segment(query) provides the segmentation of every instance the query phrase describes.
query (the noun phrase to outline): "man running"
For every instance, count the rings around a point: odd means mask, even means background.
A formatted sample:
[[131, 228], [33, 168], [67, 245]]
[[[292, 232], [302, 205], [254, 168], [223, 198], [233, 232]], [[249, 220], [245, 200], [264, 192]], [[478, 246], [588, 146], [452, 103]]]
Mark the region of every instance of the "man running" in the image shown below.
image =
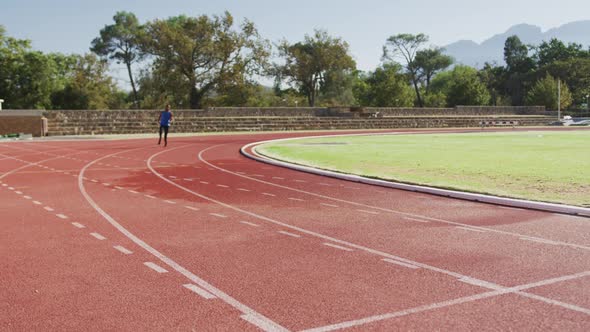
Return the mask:
[[160, 125], [159, 132], [159, 136], [158, 145], [162, 144], [161, 143], [162, 136], [162, 132], [164, 132], [164, 141], [165, 143], [164, 145], [166, 148], [167, 144], [167, 137], [169, 129], [170, 124], [172, 120], [172, 114], [170, 111], [170, 106], [171, 105], [167, 104], [164, 111], [161, 112], [158, 121]]

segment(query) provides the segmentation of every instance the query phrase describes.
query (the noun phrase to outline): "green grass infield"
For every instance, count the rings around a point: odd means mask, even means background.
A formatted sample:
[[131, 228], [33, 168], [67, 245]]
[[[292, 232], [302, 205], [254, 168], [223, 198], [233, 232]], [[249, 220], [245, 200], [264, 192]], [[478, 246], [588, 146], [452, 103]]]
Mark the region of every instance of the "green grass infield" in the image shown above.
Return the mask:
[[570, 131], [507, 132], [495, 133], [392, 135], [331, 137], [291, 140], [265, 144], [257, 148], [257, 152], [273, 158], [298, 164], [334, 171], [393, 181], [508, 197], [590, 207], [590, 130]]

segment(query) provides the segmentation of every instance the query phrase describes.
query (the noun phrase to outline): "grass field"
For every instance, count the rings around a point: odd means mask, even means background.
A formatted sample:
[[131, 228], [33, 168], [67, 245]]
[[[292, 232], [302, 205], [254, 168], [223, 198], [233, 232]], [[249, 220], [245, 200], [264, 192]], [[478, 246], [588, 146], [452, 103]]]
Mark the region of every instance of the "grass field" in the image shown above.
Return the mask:
[[395, 181], [502, 196], [590, 207], [590, 130], [562, 132], [527, 132], [448, 134], [356, 136], [293, 140], [267, 144], [256, 148], [260, 153], [278, 159], [329, 170]]

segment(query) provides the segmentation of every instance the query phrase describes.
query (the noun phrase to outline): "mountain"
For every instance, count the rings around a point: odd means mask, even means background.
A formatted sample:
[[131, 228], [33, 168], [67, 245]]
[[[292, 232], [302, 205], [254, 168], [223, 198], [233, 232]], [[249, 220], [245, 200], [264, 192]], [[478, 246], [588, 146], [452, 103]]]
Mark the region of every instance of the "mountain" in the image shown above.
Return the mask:
[[582, 44], [586, 47], [590, 46], [590, 20], [584, 20], [565, 24], [559, 27], [550, 29], [545, 32], [538, 26], [523, 24], [516, 25], [510, 28], [505, 32], [494, 36], [484, 41], [480, 44], [469, 40], [461, 40], [448, 45], [445, 48], [447, 54], [455, 58], [456, 62], [480, 68], [487, 62], [495, 62], [499, 65], [504, 65], [503, 54], [504, 44], [507, 38], [513, 35], [517, 35], [523, 43], [528, 44], [537, 45], [544, 41], [548, 41], [554, 37], [566, 43], [573, 42]]

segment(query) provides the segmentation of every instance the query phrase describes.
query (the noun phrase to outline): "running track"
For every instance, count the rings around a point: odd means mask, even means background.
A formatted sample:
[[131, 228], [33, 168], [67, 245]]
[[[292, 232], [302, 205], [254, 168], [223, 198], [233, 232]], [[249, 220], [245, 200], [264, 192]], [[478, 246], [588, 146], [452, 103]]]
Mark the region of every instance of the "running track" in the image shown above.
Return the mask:
[[0, 143], [0, 331], [61, 330], [223, 330], [236, 331], [277, 330], [310, 331], [353, 330], [529, 330], [590, 331], [590, 220], [586, 218], [516, 209], [363, 185], [264, 165], [239, 155], [240, 146], [256, 141], [304, 134], [276, 134], [174, 138], [165, 150], [152, 140], [31, 142]]

